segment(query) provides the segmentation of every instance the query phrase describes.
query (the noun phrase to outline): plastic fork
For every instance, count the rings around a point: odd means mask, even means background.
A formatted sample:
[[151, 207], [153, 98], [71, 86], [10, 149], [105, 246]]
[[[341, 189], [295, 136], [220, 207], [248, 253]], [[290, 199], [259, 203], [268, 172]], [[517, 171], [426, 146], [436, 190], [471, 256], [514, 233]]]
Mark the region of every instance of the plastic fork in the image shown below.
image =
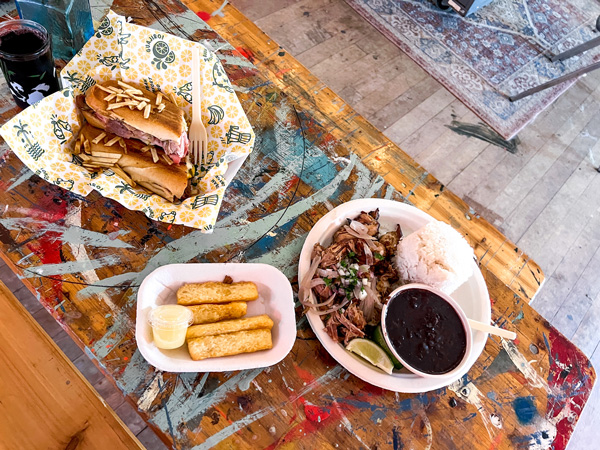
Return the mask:
[[192, 50], [192, 119], [188, 135], [190, 143], [190, 150], [194, 165], [204, 165], [208, 163], [207, 147], [208, 139], [206, 129], [202, 121], [201, 108], [202, 98], [199, 49], [195, 45]]

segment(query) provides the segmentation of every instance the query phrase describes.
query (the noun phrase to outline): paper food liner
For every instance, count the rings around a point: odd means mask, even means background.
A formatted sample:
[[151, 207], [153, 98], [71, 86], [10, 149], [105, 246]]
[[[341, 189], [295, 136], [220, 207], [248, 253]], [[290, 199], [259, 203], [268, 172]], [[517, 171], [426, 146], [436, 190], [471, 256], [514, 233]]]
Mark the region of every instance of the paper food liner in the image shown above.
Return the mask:
[[[231, 160], [245, 157], [251, 152], [254, 141], [254, 133], [221, 64], [215, 54], [201, 45], [147, 28], [127, 23], [126, 19], [111, 11], [103, 19], [95, 34], [61, 72], [64, 89], [29, 107], [5, 124], [0, 130], [0, 134], [26, 166], [42, 178], [65, 189], [84, 196], [95, 190], [103, 196], [117, 201], [129, 209], [143, 212], [149, 218], [163, 222], [186, 225], [210, 233], [215, 225], [227, 183], [225, 173]], [[98, 81], [117, 79], [145, 86], [150, 91], [175, 94], [178, 106], [182, 108], [189, 124], [191, 119], [192, 67], [192, 46], [200, 47], [203, 101], [201, 106], [203, 119], [208, 135], [208, 166], [195, 168], [202, 176], [198, 182], [199, 194], [174, 204], [141, 188], [131, 186], [109, 169], [93, 174], [74, 162], [71, 152], [84, 122], [75, 105], [75, 97], [83, 93]]]

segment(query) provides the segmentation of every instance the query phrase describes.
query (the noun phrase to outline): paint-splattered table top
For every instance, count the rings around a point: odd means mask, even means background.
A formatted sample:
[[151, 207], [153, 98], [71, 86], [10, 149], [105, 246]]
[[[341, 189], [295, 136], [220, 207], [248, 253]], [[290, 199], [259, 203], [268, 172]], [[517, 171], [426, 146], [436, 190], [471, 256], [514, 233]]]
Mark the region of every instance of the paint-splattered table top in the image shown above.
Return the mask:
[[[564, 449], [595, 381], [595, 373], [586, 357], [528, 305], [544, 277], [536, 264], [342, 101], [229, 4], [206, 23], [176, 0], [118, 0], [113, 9], [139, 23], [208, 44], [217, 51], [257, 134], [255, 149], [229, 188], [213, 235], [152, 221], [94, 193], [83, 199], [33, 176], [4, 144], [0, 148], [0, 252], [58, 321], [123, 392], [165, 441], [180, 449], [234, 448], [238, 449], [277, 448], [333, 449], [380, 448], [447, 448], [541, 448], [552, 444], [555, 449]], [[137, 350], [134, 332], [137, 287], [148, 273], [163, 264], [193, 262], [265, 262], [280, 268], [297, 288], [296, 271], [298, 256], [307, 232], [327, 210], [353, 198], [382, 197], [410, 203], [462, 231], [475, 250], [491, 296], [493, 317], [497, 324], [519, 333], [515, 343], [490, 338], [481, 357], [467, 375], [450, 387], [419, 395], [396, 394], [370, 386], [346, 372], [321, 347], [297, 309], [298, 329], [294, 349], [280, 364], [269, 368], [229, 373], [174, 374], [157, 371], [147, 364]], [[5, 85], [0, 91], [0, 113], [4, 122], [18, 112]], [[221, 2], [198, 0], [188, 5], [196, 12], [214, 12]]]

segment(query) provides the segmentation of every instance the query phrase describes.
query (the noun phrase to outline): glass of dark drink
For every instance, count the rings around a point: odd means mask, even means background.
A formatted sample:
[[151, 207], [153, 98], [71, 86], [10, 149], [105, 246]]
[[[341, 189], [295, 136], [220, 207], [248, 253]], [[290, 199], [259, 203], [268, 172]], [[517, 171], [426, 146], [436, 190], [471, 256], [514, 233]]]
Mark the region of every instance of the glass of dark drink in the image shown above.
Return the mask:
[[60, 89], [51, 49], [51, 42], [47, 30], [38, 23], [28, 20], [10, 20], [0, 24], [0, 66], [15, 101], [20, 108], [25, 108]]

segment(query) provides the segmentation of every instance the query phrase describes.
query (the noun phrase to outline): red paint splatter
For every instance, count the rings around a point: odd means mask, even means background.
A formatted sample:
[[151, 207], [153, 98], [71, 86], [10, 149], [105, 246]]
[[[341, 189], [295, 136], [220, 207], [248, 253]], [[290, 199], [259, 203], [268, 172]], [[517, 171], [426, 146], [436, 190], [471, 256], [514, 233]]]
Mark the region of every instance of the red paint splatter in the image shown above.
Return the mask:
[[511, 374], [510, 375], [518, 381], [523, 386], [528, 384], [528, 380], [525, 377], [521, 372], [513, 371], [509, 373]]
[[501, 431], [494, 439], [491, 444], [489, 448], [489, 450], [496, 450], [501, 442], [503, 437], [503, 433]]
[[240, 46], [235, 48], [238, 53], [242, 56], [247, 59], [251, 62], [254, 62], [254, 56], [251, 50], [249, 49], [244, 48]]
[[308, 420], [312, 422], [316, 422], [320, 423], [330, 417], [331, 413], [329, 409], [326, 409], [309, 403], [302, 399], [304, 406], [305, 415]]
[[[60, 238], [60, 234], [56, 232], [45, 232], [38, 240], [27, 245], [28, 249], [38, 256], [42, 264], [57, 264], [63, 262], [61, 255], [62, 242]], [[35, 208], [31, 209], [28, 215], [40, 220], [40, 227], [44, 226], [43, 220], [49, 223], [54, 223], [63, 220], [67, 213], [67, 203], [63, 200], [57, 197], [51, 192], [42, 197], [39, 201]], [[62, 287], [62, 282], [58, 276], [53, 276], [51, 281], [52, 287], [50, 295], [47, 290], [40, 290], [43, 294], [43, 300], [45, 304], [52, 305], [58, 304], [63, 300]]]
[[555, 329], [551, 327], [547, 342], [550, 361], [550, 370], [548, 381], [551, 392], [558, 392], [557, 396], [549, 393], [548, 398], [546, 419], [554, 418], [565, 408], [569, 406], [571, 413], [556, 424], [557, 435], [553, 443], [553, 450], [564, 450], [576, 424], [576, 420], [572, 420], [573, 416], [578, 418], [591, 392], [593, 386], [594, 370], [589, 360], [578, 348]]
[[[40, 237], [37, 243], [31, 243], [27, 245], [28, 249], [37, 255], [42, 264], [55, 264], [63, 262], [61, 256], [62, 241], [60, 239], [60, 234], [55, 232], [47, 232]], [[44, 279], [44, 283], [50, 282], [52, 286], [50, 295], [47, 290], [38, 290], [43, 297], [43, 301], [47, 304], [52, 305], [60, 303], [63, 297], [62, 290], [62, 282], [59, 276], [51, 276], [52, 280]]]
[[200, 18], [200, 19], [206, 22], [212, 17], [211, 14], [203, 11], [200, 11], [195, 14]]
[[282, 78], [284, 74], [291, 71], [293, 69], [289, 68], [287, 69], [283, 69], [275, 73], [275, 74], [278, 78]]
[[309, 372], [295, 365], [294, 367], [298, 375], [305, 383], [309, 384], [315, 381], [315, 377]]
[[[305, 435], [309, 435], [315, 432], [322, 430], [322, 422], [329, 418], [334, 419], [341, 419], [341, 411], [338, 407], [332, 411], [328, 409], [308, 403], [304, 398], [300, 397], [299, 400], [303, 403], [306, 417], [305, 419], [293, 426], [281, 437], [275, 442], [263, 450], [274, 450], [279, 446], [287, 442], [293, 442], [302, 439]], [[290, 423], [290, 425], [296, 417], [295, 415]]]

